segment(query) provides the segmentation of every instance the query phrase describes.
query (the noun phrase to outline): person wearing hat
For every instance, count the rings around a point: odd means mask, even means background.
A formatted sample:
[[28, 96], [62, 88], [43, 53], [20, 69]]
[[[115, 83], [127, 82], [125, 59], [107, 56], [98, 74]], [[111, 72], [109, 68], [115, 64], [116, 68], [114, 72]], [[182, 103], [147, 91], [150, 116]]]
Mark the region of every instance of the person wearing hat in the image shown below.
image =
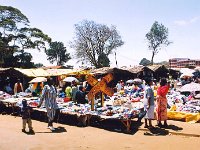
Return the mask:
[[22, 103], [21, 114], [23, 122], [22, 125], [23, 123], [22, 128], [22, 132], [26, 132], [25, 127], [26, 129], [26, 122], [28, 124], [29, 132], [30, 133], [34, 133], [32, 125], [31, 116], [31, 111], [32, 111], [31, 107], [29, 107], [26, 100], [24, 99], [23, 98]]

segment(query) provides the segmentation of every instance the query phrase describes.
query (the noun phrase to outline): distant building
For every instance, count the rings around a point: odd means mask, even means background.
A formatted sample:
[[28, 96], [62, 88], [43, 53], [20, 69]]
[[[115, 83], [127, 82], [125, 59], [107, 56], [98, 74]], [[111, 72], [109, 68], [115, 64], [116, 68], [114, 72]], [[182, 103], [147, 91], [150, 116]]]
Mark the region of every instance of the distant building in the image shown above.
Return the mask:
[[169, 67], [172, 68], [184, 68], [188, 66], [193, 67], [195, 67], [200, 66], [200, 58], [199, 60], [195, 60], [187, 58], [171, 58], [173, 59], [169, 59]]

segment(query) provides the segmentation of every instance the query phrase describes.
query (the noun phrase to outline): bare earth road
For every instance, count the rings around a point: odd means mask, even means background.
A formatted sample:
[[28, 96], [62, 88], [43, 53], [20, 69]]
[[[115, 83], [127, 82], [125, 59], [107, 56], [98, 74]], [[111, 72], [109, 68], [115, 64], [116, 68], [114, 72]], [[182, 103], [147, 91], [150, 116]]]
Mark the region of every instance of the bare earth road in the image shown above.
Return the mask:
[[[156, 149], [165, 150], [200, 150], [200, 137], [196, 137], [180, 135], [175, 135], [171, 134], [154, 136], [142, 129], [138, 131], [134, 134], [127, 134], [119, 132], [110, 131], [98, 128], [92, 127], [79, 127], [60, 124], [55, 123], [54, 126], [58, 128], [57, 133], [53, 133], [46, 128], [47, 124], [46, 123], [33, 120], [33, 126], [36, 134], [32, 135], [26, 134], [21, 132], [21, 118], [7, 115], [0, 115], [0, 150], [65, 150], [128, 150], [158, 150]], [[200, 123], [191, 124], [183, 122], [173, 121], [169, 121], [169, 124], [174, 124], [179, 127], [184, 128], [177, 133], [185, 133], [189, 134], [200, 135]]]

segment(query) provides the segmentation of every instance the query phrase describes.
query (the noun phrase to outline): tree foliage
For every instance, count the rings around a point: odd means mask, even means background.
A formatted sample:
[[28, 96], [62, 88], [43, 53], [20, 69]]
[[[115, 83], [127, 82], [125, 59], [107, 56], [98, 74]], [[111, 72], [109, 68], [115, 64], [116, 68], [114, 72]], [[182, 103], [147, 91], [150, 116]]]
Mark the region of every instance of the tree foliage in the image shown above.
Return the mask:
[[[38, 49], [40, 50], [46, 47], [45, 45], [51, 41], [51, 38], [50, 38], [39, 29], [35, 28], [31, 28], [29, 25], [29, 21], [27, 17], [23, 14], [22, 15], [21, 11], [16, 8], [15, 8], [8, 6], [0, 6], [0, 66], [4, 66], [2, 67], [8, 66], [7, 61], [5, 61], [5, 59], [12, 58], [14, 58], [14, 53], [15, 53], [22, 50], [29, 49]], [[27, 56], [25, 57], [32, 54], [23, 53], [22, 52], [22, 56], [24, 54]]]
[[67, 53], [66, 47], [63, 46], [65, 45], [61, 42], [56, 42], [58, 41], [50, 43], [50, 48], [45, 50], [45, 52], [47, 56], [47, 59], [51, 62], [49, 63], [53, 63], [56, 62], [58, 66], [62, 65], [71, 59], [70, 55], [71, 54]]
[[109, 64], [105, 63], [106, 64], [102, 63], [102, 58], [108, 59], [108, 55], [112, 53], [112, 51], [118, 47], [122, 46], [124, 43], [121, 38], [121, 37], [116, 29], [116, 27], [114, 26], [109, 27], [103, 24], [98, 24], [93, 21], [91, 21], [85, 20], [78, 24], [75, 24], [75, 38], [71, 45], [75, 50], [75, 52], [77, 59], [84, 61], [83, 60], [90, 62], [92, 66], [93, 65], [98, 68]]
[[108, 57], [105, 53], [103, 53], [98, 56], [98, 61], [99, 67], [109, 67], [110, 65], [110, 61]]
[[146, 37], [148, 41], [148, 45], [149, 49], [152, 51], [152, 55], [151, 62], [153, 66], [153, 60], [155, 55], [158, 53], [162, 46], [168, 46], [171, 42], [168, 41], [168, 27], [167, 29], [164, 25], [160, 24], [156, 21], [155, 21], [152, 26], [150, 30], [146, 35]]
[[151, 64], [151, 61], [145, 58], [144, 58], [140, 61], [139, 65], [147, 66]]
[[38, 68], [45, 66], [41, 63], [36, 63], [33, 65], [37, 68]]

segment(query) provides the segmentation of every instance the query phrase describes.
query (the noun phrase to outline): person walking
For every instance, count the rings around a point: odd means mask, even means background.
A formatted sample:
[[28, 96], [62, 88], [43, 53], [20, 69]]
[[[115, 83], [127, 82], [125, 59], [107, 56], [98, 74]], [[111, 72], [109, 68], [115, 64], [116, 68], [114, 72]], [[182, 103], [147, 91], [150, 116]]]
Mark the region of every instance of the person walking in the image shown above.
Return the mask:
[[48, 78], [47, 81], [47, 85], [45, 85], [42, 91], [41, 98], [40, 96], [40, 101], [38, 107], [38, 108], [41, 107], [41, 106], [44, 100], [44, 104], [45, 106], [47, 111], [48, 123], [48, 128], [53, 131], [56, 129], [53, 126], [53, 122], [55, 118], [57, 110], [58, 110], [58, 106], [56, 100], [57, 94], [56, 89], [53, 84], [53, 80], [52, 78]]
[[[166, 96], [168, 92], [170, 86], [169, 82], [167, 85], [167, 81], [166, 78], [162, 78], [160, 82], [160, 88], [159, 86], [157, 90], [156, 105], [157, 103], [156, 108], [156, 112], [157, 122], [157, 126], [162, 127], [166, 127], [168, 126], [167, 121], [167, 100]], [[161, 121], [164, 121], [164, 125], [162, 125]]]

